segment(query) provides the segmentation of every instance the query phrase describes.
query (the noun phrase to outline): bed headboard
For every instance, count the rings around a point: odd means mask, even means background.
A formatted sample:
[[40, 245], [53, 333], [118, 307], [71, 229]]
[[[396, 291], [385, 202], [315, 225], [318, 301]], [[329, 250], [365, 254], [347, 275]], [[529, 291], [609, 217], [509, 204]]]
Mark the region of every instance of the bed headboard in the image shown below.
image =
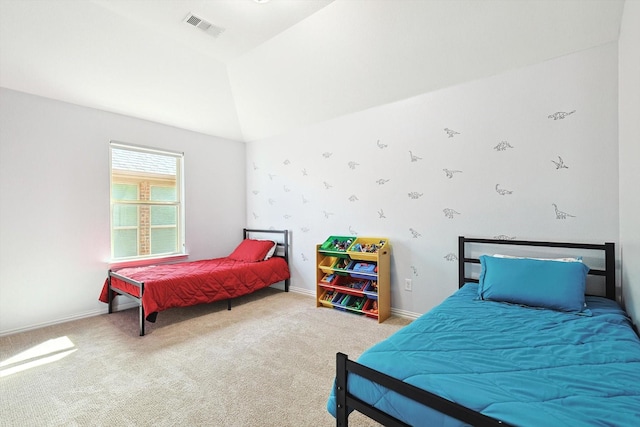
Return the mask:
[[[470, 238], [459, 236], [458, 243], [459, 288], [468, 282], [478, 282], [477, 278], [468, 277], [466, 265], [471, 264], [480, 264], [478, 256], [472, 256], [468, 246], [481, 246], [486, 245], [487, 249], [495, 245], [506, 245], [533, 248], [547, 248], [576, 249], [586, 251], [596, 251], [601, 257], [604, 256], [604, 268], [594, 268], [589, 271], [588, 275], [600, 276], [604, 276], [605, 298], [616, 300], [615, 277], [615, 244], [611, 242], [600, 244], [535, 241]], [[529, 253], [523, 256], [531, 256]]]
[[[289, 261], [289, 247], [288, 230], [255, 229], [243, 228], [243, 239], [252, 238], [256, 238], [261, 234], [269, 234], [268, 239], [276, 241], [277, 247], [275, 255], [283, 257], [288, 265]], [[265, 238], [268, 236], [263, 236], [261, 237]]]

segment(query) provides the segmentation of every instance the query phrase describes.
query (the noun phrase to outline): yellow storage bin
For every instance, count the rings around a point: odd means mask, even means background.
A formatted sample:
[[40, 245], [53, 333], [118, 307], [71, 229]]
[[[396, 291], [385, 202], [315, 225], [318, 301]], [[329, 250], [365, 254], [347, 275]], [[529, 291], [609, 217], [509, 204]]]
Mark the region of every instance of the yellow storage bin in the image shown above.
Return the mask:
[[326, 289], [322, 294], [319, 299], [320, 304], [327, 307], [332, 308], [333, 306], [332, 301], [335, 296], [336, 296], [336, 292], [335, 291], [330, 289]]
[[337, 262], [339, 258], [338, 257], [330, 256], [325, 256], [320, 262], [318, 266], [323, 272], [329, 274], [333, 273], [333, 265]]
[[358, 237], [349, 248], [347, 252], [348, 256], [352, 259], [358, 260], [375, 261], [377, 258], [377, 252], [387, 249], [388, 239], [380, 237]]

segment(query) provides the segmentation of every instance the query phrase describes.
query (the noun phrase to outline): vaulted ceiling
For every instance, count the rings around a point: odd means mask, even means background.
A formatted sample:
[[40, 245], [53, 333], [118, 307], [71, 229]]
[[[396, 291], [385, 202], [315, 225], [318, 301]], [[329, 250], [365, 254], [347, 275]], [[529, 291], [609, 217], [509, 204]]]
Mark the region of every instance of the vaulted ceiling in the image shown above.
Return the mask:
[[[249, 0], [0, 0], [0, 86], [239, 141], [261, 140], [306, 125], [547, 60], [617, 40], [625, 0], [272, 0], [265, 2]], [[188, 23], [184, 20], [192, 15], [197, 16]]]

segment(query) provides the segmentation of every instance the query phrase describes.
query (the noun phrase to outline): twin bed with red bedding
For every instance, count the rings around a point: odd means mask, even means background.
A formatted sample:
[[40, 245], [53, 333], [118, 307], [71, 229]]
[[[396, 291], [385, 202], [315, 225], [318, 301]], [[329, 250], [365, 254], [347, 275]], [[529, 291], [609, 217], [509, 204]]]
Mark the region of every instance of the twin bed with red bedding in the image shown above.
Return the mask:
[[[144, 320], [154, 321], [158, 312], [173, 307], [184, 307], [223, 300], [227, 300], [229, 311], [231, 307], [231, 299], [248, 294], [281, 281], [285, 282], [285, 292], [289, 287], [290, 273], [288, 265], [288, 235], [286, 230], [266, 230], [244, 229], [244, 239], [228, 257], [180, 263], [127, 268], [109, 272], [100, 296], [101, 301], [109, 304], [109, 313], [113, 312], [113, 299], [118, 295], [123, 295], [139, 302], [139, 322], [140, 336], [144, 335]], [[248, 238], [253, 234], [269, 234], [276, 236], [276, 240], [260, 240]]]

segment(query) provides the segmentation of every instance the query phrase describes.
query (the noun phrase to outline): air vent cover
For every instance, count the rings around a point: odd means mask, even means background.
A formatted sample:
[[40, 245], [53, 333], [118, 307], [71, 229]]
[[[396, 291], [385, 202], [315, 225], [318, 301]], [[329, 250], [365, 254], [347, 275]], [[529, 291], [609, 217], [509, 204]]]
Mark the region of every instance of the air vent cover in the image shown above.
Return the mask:
[[215, 38], [219, 37], [225, 30], [224, 28], [216, 26], [209, 22], [191, 13], [189, 13], [182, 22], [184, 22], [199, 29], [203, 31], [209, 35]]

